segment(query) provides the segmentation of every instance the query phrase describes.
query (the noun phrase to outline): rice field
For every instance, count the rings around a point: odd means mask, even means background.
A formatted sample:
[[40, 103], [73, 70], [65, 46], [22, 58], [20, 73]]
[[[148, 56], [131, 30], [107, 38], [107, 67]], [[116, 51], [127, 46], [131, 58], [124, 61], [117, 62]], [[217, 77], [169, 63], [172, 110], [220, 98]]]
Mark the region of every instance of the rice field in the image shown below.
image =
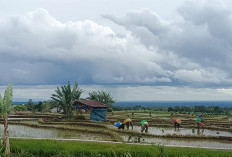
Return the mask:
[[[205, 129], [198, 132], [196, 128], [195, 121], [197, 114], [170, 114], [166, 112], [147, 112], [137, 111], [139, 112], [131, 111], [120, 111], [116, 112], [108, 113], [108, 122], [94, 122], [88, 120], [88, 113], [83, 114], [87, 120], [67, 119], [59, 120], [54, 116], [50, 117], [47, 114], [43, 119], [43, 115], [20, 115], [20, 117], [14, 116], [14, 120], [10, 121], [9, 131], [11, 137], [45, 138], [54, 139], [77, 139], [84, 140], [107, 141], [114, 141], [130, 143], [140, 143], [169, 145], [180, 146], [207, 147], [214, 149], [220, 148], [223, 149], [232, 150], [232, 143], [231, 122], [228, 117], [215, 115], [208, 115], [204, 116], [205, 124]], [[122, 121], [128, 117], [133, 120], [134, 130], [120, 130], [113, 126], [114, 122], [118, 121]], [[150, 123], [148, 133], [140, 133], [140, 123], [142, 120], [146, 120]], [[177, 117], [183, 121], [179, 131], [175, 131], [173, 125], [173, 119]], [[2, 130], [4, 126], [0, 125], [0, 130]]]

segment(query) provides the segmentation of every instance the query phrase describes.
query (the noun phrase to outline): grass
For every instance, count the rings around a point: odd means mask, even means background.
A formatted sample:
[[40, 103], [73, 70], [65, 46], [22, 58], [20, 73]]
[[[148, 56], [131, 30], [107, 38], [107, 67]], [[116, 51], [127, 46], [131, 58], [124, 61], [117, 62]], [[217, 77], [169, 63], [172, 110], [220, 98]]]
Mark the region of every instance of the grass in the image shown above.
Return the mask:
[[232, 151], [223, 151], [203, 149], [191, 148], [177, 148], [165, 147], [154, 145], [139, 145], [117, 144], [94, 143], [88, 142], [66, 141], [44, 140], [35, 140], [15, 139], [11, 139], [10, 142], [11, 144], [12, 156], [26, 156], [30, 157], [37, 156], [52, 156], [56, 157], [67, 156], [72, 157], [76, 156], [80, 156], [85, 157], [85, 156], [92, 157], [125, 157], [158, 157], [156, 156], [165, 157], [196, 157], [194, 156], [201, 157], [232, 157]]

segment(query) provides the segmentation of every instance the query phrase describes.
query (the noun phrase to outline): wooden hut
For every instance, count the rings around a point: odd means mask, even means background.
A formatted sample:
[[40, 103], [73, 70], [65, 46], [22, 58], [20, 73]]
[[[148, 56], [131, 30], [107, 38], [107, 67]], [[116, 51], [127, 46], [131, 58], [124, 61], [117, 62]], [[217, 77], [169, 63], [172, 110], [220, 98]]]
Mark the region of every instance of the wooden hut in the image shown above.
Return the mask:
[[90, 120], [97, 121], [106, 121], [107, 119], [107, 105], [94, 100], [76, 100], [73, 104], [77, 110], [80, 109], [78, 110], [82, 109], [86, 109], [90, 110]]

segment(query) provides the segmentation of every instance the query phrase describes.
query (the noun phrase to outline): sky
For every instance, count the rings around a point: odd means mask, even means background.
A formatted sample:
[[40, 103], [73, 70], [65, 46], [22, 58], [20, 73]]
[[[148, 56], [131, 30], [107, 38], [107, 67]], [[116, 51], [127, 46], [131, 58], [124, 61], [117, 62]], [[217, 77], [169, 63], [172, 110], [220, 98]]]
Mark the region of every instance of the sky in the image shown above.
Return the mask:
[[87, 97], [89, 92], [99, 90], [110, 92], [116, 101], [139, 101], [184, 100], [232, 100], [232, 9], [232, 2], [228, 0], [142, 0], [84, 0], [22, 0], [18, 1], [12, 0], [0, 0], [0, 93], [2, 94], [7, 84], [14, 83], [14, 101], [24, 101], [29, 99], [40, 100], [47, 100], [58, 86], [66, 85], [68, 81], [77, 82], [84, 91], [82, 98]]

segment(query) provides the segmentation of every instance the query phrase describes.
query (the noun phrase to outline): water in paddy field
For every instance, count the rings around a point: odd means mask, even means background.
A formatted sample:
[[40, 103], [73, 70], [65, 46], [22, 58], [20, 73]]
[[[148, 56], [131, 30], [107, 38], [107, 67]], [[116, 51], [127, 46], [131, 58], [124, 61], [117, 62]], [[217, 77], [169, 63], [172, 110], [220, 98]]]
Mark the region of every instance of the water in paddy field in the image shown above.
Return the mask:
[[[203, 131], [201, 128], [199, 133], [197, 130], [197, 129], [182, 128], [181, 127], [179, 131], [175, 131], [173, 126], [173, 128], [162, 128], [154, 127], [150, 127], [148, 128], [148, 132], [149, 134], [160, 135], [165, 135], [169, 134], [174, 135], [172, 134], [181, 135], [194, 135], [199, 136], [197, 135], [212, 136], [221, 136], [232, 137], [232, 133], [224, 131], [219, 131], [204, 129]], [[134, 130], [139, 131], [141, 130], [141, 127], [139, 126], [134, 126]]]
[[[232, 149], [232, 142], [230, 141], [224, 141], [210, 140], [196, 139], [192, 140], [186, 139], [172, 139], [160, 138], [156, 138], [148, 137], [150, 138], [144, 137], [139, 137], [123, 136], [124, 141], [131, 142], [153, 143], [157, 144], [166, 145], [185, 146], [203, 147], [216, 148]], [[180, 128], [180, 130], [175, 132], [174, 128], [165, 128], [149, 127], [148, 132], [149, 134], [158, 135], [165, 135], [169, 134], [174, 135], [174, 134], [179, 135], [194, 135], [199, 136], [197, 135], [214, 136], [221, 136], [232, 137], [232, 133], [224, 131], [215, 131], [206, 129], [205, 128], [203, 133], [201, 129], [200, 128], [200, 133], [198, 133], [196, 128], [193, 132], [193, 129], [184, 128]], [[141, 132], [140, 131], [141, 127], [137, 126], [134, 126], [134, 130]]]
[[173, 139], [155, 138], [150, 138], [152, 137], [147, 138], [139, 137], [141, 138], [128, 136], [123, 136], [124, 141], [128, 142], [132, 142], [139, 143], [137, 142], [146, 143], [151, 143], [165, 145], [182, 146], [186, 146], [201, 147], [216, 148], [227, 149], [231, 149], [232, 151], [232, 142], [230, 141], [222, 141], [206, 140], [202, 140], [198, 139], [198, 140], [177, 139]]
[[[9, 131], [10, 137], [17, 137], [38, 138], [54, 138], [71, 139], [92, 140], [102, 141], [111, 140], [110, 137], [102, 135], [88, 133], [75, 131], [68, 131], [56, 129], [38, 128], [33, 128], [28, 126], [16, 125], [9, 125]], [[141, 137], [140, 138], [139, 140], [138, 137], [133, 136], [135, 137], [122, 136], [125, 142], [137, 142], [152, 143], [165, 145], [186, 146], [204, 147], [217, 148], [232, 149], [232, 142], [230, 141], [226, 141], [206, 140], [202, 140], [198, 139], [194, 140], [176, 139], [155, 138], [149, 137], [150, 138], [144, 137], [145, 138]], [[149, 133], [158, 133], [162, 135], [162, 128], [150, 127], [149, 128]], [[3, 136], [3, 129], [4, 131], [3, 125], [0, 125], [0, 136]], [[232, 134], [227, 134], [227, 132], [224, 133], [220, 132], [223, 136], [227, 136], [226, 135], [230, 136]], [[174, 132], [174, 129], [170, 129], [164, 128], [168, 133], [168, 130]], [[134, 130], [140, 130], [140, 127], [136, 126]], [[179, 131], [183, 133], [183, 130]], [[209, 132], [210, 134], [210, 130], [208, 130]]]
[[[37, 138], [53, 138], [74, 139], [93, 140], [98, 140], [105, 141], [103, 140], [108, 140], [110, 139], [105, 136], [93, 135], [94, 134], [80, 132], [74, 131], [69, 131], [54, 129], [37, 128], [27, 127], [29, 126], [13, 125], [9, 125], [9, 136], [12, 137], [18, 137]], [[3, 125], [0, 125], [0, 136], [3, 136], [4, 130], [4, 129]]]

